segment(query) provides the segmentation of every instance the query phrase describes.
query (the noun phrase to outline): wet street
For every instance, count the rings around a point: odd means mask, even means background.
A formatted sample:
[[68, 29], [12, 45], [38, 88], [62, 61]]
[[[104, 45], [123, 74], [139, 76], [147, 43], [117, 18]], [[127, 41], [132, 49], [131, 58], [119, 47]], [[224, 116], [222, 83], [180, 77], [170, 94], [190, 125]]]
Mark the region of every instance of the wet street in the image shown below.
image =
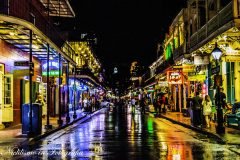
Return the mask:
[[72, 126], [53, 134], [33, 145], [20, 149], [15, 148], [15, 151], [6, 157], [13, 159], [123, 159], [142, 159], [146, 160], [148, 159], [189, 160], [204, 159], [208, 160], [213, 159], [222, 160], [229, 159], [238, 159], [238, 155], [228, 149], [229, 146], [225, 145], [217, 144], [214, 139], [211, 139], [206, 136], [172, 123], [164, 119], [154, 118], [151, 114], [141, 115], [138, 110], [133, 115], [130, 108], [123, 110], [118, 107], [117, 111], [104, 110], [83, 123], [77, 123]]

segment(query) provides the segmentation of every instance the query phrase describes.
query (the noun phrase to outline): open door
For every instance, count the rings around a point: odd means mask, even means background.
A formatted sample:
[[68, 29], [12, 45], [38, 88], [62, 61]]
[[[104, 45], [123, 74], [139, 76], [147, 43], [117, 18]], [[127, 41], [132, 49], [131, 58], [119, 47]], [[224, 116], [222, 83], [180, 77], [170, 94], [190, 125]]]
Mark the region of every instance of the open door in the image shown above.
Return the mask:
[[3, 103], [4, 101], [2, 108], [2, 122], [13, 122], [13, 75], [11, 74], [6, 74], [5, 76], [4, 74], [3, 84], [2, 82], [3, 86]]

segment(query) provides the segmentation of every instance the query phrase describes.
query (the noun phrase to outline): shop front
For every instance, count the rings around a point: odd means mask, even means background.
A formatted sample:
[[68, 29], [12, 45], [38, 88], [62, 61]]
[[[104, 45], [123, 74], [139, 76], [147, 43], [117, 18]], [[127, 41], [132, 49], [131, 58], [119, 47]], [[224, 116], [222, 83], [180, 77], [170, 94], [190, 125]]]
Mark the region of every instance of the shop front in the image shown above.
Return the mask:
[[168, 70], [167, 73], [167, 79], [169, 86], [170, 93], [170, 97], [172, 97], [172, 102], [173, 100], [174, 105], [172, 109], [172, 111], [174, 111], [181, 112], [183, 105], [183, 91], [182, 87], [183, 83], [183, 74], [181, 70], [176, 70], [177, 69], [173, 70]]
[[96, 79], [90, 71], [83, 68], [77, 68], [75, 72], [70, 73], [69, 78], [70, 76], [69, 83], [69, 94], [70, 100], [69, 104], [71, 109], [74, 110], [80, 109], [83, 111], [92, 111], [96, 110], [99, 106], [100, 100], [103, 99], [104, 93], [104, 91], [100, 83], [97, 78]]
[[[54, 45], [50, 40], [45, 38], [38, 29], [34, 27], [31, 23], [25, 22], [18, 24], [13, 23], [14, 19], [13, 17], [4, 19], [11, 21], [9, 22], [1, 21], [0, 26], [5, 25], [7, 30], [1, 30], [2, 35], [0, 42], [0, 83], [0, 87], [2, 90], [0, 100], [1, 107], [0, 112], [0, 124], [4, 123], [6, 125], [4, 126], [15, 125], [22, 123], [22, 118], [27, 115], [22, 114], [22, 108], [23, 104], [31, 104], [36, 103], [37, 98], [41, 99], [45, 105], [42, 105], [42, 114], [47, 116], [47, 111], [49, 108], [49, 113], [52, 117], [59, 113], [59, 89], [61, 72], [58, 65], [67, 61], [64, 57], [65, 54]], [[15, 33], [9, 33], [8, 30], [13, 30]], [[21, 28], [20, 30], [16, 30], [13, 28]], [[22, 35], [22, 30], [26, 31]], [[68, 62], [73, 63], [72, 60]], [[56, 60], [55, 62], [50, 59]]]
[[[19, 49], [15, 48], [10, 44], [7, 43], [0, 39], [0, 48], [2, 48], [0, 52], [0, 90], [2, 91], [0, 94], [0, 102], [1, 106], [0, 113], [0, 125], [4, 124], [6, 128], [6, 126], [13, 125], [21, 123], [21, 116], [22, 118], [21, 112], [22, 108], [20, 107], [25, 103], [29, 103], [29, 97], [30, 99], [29, 90], [29, 58], [28, 54], [24, 52]], [[35, 67], [32, 79], [32, 93], [36, 93], [39, 89], [40, 82], [38, 81], [39, 76], [41, 76], [40, 63], [39, 59], [33, 58], [33, 62]], [[32, 100], [34, 101], [37, 99], [36, 94], [32, 94]]]

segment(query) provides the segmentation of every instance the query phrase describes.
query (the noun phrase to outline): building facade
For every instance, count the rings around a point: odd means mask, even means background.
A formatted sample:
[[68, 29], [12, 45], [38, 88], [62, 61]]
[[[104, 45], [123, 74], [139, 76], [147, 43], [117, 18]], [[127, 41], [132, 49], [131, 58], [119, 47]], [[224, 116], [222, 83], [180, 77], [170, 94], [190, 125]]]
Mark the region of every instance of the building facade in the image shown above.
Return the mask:
[[220, 48], [223, 54], [222, 55], [219, 63], [220, 67], [219, 73], [222, 78], [222, 86], [227, 97], [227, 102], [232, 104], [240, 100], [240, 96], [239, 85], [236, 85], [240, 82], [239, 75], [239, 55], [240, 57], [239, 48], [239, 16], [240, 12], [239, 10], [240, 2], [237, 0], [219, 0], [215, 1], [211, 0], [202, 1], [196, 0], [188, 0], [187, 4], [187, 8], [183, 8], [175, 18], [169, 28], [169, 34], [168, 32], [162, 45], [162, 52], [160, 57], [150, 67], [151, 76], [145, 80], [147, 87], [149, 78], [154, 79], [155, 91], [157, 92], [159, 86], [162, 90], [165, 87], [161, 87], [157, 84], [167, 84], [169, 98], [173, 99], [174, 105], [174, 111], [178, 111], [182, 112], [189, 107], [188, 98], [194, 97], [198, 91], [202, 97], [209, 94], [213, 102], [215, 100], [214, 96], [216, 92], [216, 88], [214, 82], [214, 78], [216, 74], [216, 63], [212, 56], [212, 52], [216, 45]]

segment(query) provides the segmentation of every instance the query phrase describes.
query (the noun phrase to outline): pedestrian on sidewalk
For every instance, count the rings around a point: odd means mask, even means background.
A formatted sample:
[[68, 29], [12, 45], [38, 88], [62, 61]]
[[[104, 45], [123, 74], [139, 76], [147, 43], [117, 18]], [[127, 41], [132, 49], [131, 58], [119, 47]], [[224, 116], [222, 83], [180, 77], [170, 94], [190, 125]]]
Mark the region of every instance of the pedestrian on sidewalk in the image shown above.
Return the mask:
[[35, 102], [35, 103], [39, 103], [41, 105], [42, 109], [42, 118], [46, 118], [45, 117], [47, 114], [47, 109], [45, 105], [45, 103], [43, 99], [41, 94], [38, 94], [37, 98]]
[[226, 100], [226, 95], [223, 91], [223, 87], [220, 87], [220, 92], [215, 94], [215, 105], [218, 107], [222, 107], [220, 108], [225, 109], [226, 105], [227, 105]]
[[143, 114], [145, 114], [145, 108], [147, 104], [146, 101], [145, 97], [144, 99], [143, 97], [140, 101], [140, 106], [142, 115]]
[[212, 103], [209, 95], [206, 95], [204, 100], [202, 101], [203, 111], [203, 115], [205, 119], [207, 129], [208, 128], [210, 127], [210, 117], [212, 110]]
[[160, 96], [158, 96], [156, 102], [157, 115], [160, 115], [161, 111], [161, 109], [162, 101]]
[[193, 99], [193, 109], [192, 107], [193, 115], [193, 121], [192, 121], [194, 126], [200, 126], [202, 124], [201, 115], [201, 111], [202, 105], [201, 107], [202, 102], [202, 98], [199, 96], [199, 92], [196, 92], [196, 95]]
[[162, 111], [164, 113], [166, 113], [167, 110], [166, 107], [168, 103], [167, 93], [166, 95], [166, 93], [162, 95], [162, 102], [163, 106]]
[[132, 114], [135, 114], [135, 109], [136, 101], [134, 97], [131, 101], [132, 109]]

